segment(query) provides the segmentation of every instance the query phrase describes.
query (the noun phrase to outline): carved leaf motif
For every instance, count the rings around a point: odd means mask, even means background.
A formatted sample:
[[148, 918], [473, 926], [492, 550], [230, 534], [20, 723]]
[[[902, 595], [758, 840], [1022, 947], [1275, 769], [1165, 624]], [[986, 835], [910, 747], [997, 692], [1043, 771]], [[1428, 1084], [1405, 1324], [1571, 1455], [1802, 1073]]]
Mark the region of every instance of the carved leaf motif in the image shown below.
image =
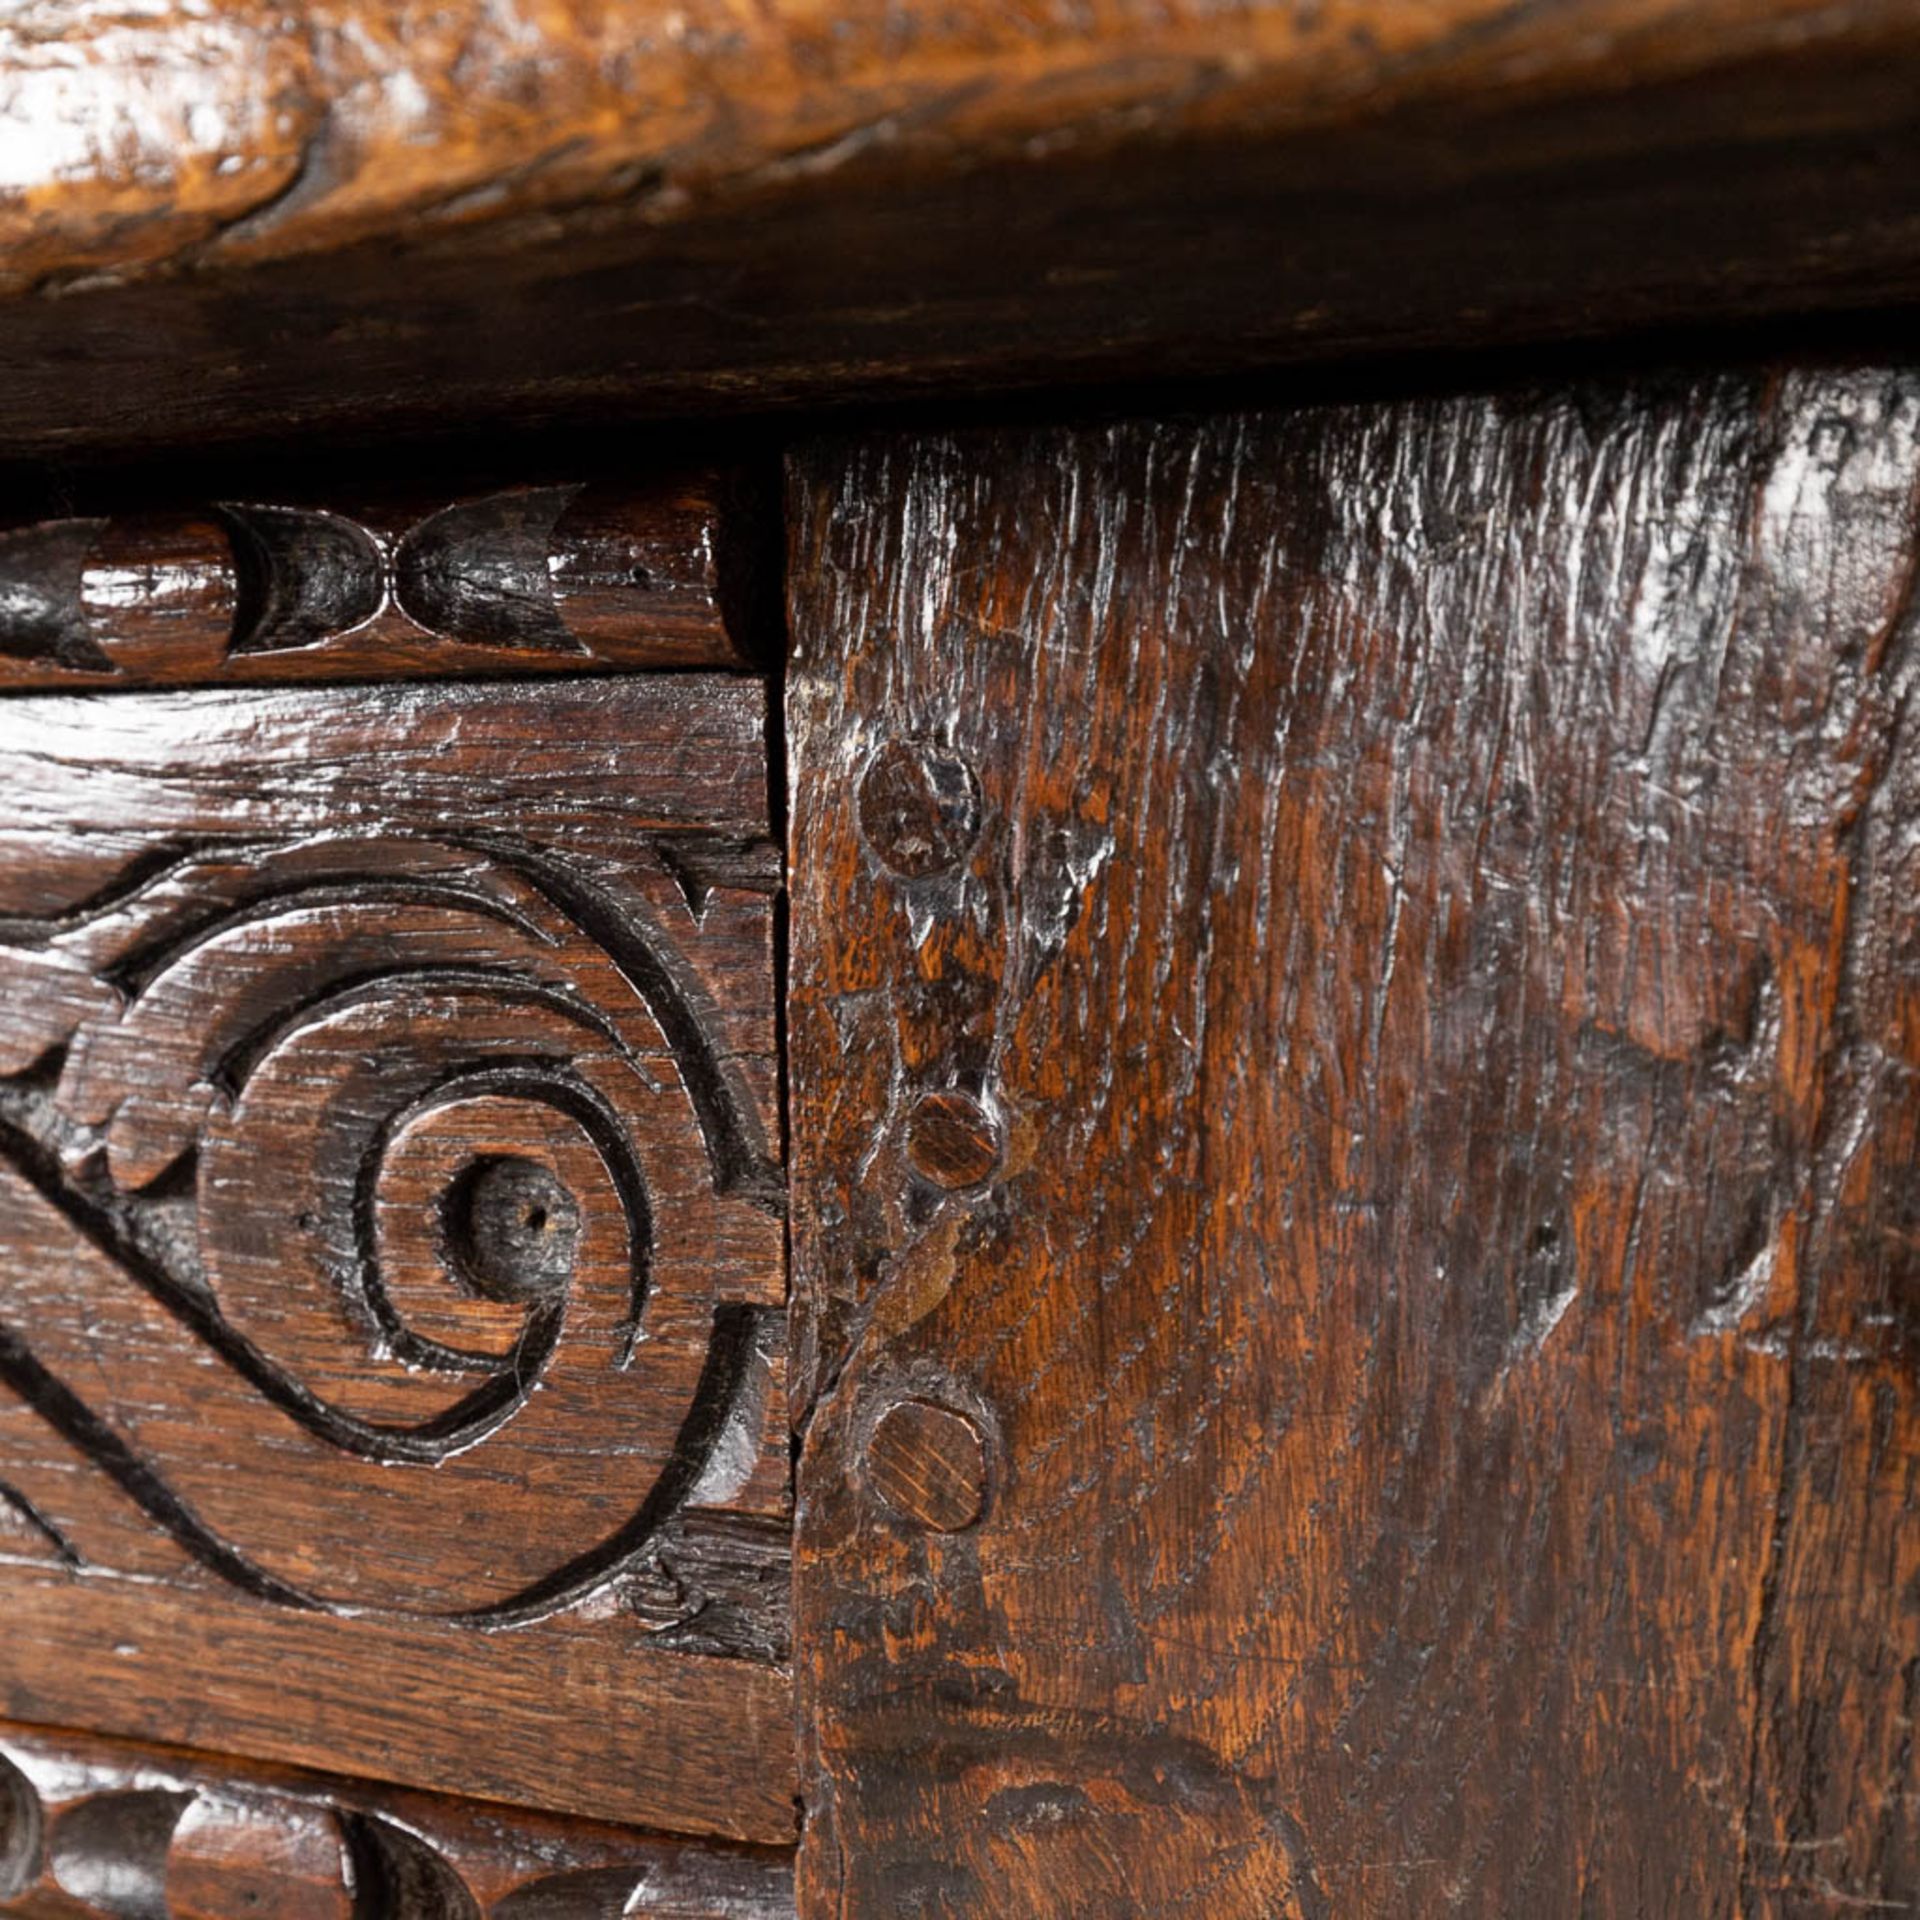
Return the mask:
[[445, 508], [412, 528], [399, 542], [393, 561], [394, 597], [404, 613], [427, 631], [524, 650], [581, 654], [590, 650], [568, 630], [556, 607], [550, 564], [556, 521], [581, 488], [566, 486], [503, 493]]
[[81, 580], [87, 552], [103, 521], [71, 518], [0, 532], [0, 655], [78, 670], [113, 671], [113, 665], [90, 636], [81, 597]]
[[99, 1795], [65, 1811], [54, 1824], [48, 1847], [53, 1878], [62, 1890], [108, 1920], [171, 1920], [166, 1890], [168, 1853], [180, 1819], [195, 1797], [192, 1793], [170, 1789], [136, 1789]]
[[236, 655], [255, 655], [311, 646], [364, 624], [380, 612], [387, 600], [386, 559], [379, 542], [367, 529], [338, 513], [278, 506], [224, 503], [218, 510], [232, 537], [238, 596], [229, 651]]
[[41, 1869], [44, 1819], [40, 1801], [34, 1786], [10, 1760], [0, 1754], [0, 1900], [14, 1899], [33, 1883]]
[[341, 1823], [347, 1839], [354, 1881], [354, 1920], [480, 1920], [480, 1909], [460, 1876], [442, 1856], [423, 1839], [395, 1823], [362, 1811], [342, 1814]]

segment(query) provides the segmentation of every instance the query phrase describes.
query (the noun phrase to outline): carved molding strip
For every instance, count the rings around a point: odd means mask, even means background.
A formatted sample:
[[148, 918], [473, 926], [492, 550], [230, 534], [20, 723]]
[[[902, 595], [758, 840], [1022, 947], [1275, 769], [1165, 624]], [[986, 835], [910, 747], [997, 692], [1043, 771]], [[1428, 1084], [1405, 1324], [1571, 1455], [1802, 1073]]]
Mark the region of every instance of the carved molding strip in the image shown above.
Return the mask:
[[599, 1920], [608, 1915], [660, 1916], [673, 1920], [791, 1920], [791, 1857], [780, 1850], [714, 1846], [280, 1770], [203, 1761], [175, 1752], [0, 1724], [0, 1913], [58, 1913], [80, 1920], [254, 1920], [259, 1914], [353, 1920]]
[[0, 532], [0, 686], [169, 683], [548, 670], [742, 665], [752, 542], [749, 491], [739, 476], [707, 473], [625, 488], [568, 484], [516, 489], [436, 504], [338, 508], [240, 499], [185, 513], [51, 520]]

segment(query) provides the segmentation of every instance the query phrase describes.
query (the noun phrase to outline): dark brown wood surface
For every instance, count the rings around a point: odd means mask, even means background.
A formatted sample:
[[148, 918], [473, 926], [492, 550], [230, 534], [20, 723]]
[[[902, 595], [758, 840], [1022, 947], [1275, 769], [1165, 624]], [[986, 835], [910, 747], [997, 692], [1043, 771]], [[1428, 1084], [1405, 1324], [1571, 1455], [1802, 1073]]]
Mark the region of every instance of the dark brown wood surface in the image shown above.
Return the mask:
[[624, 487], [557, 484], [373, 508], [229, 499], [196, 511], [61, 518], [0, 530], [0, 689], [97, 683], [119, 685], [409, 677], [510, 672], [746, 665], [755, 537], [747, 476], [709, 472]]
[[626, 1914], [656, 1920], [792, 1920], [791, 1853], [690, 1842], [268, 1767], [217, 1763], [178, 1751], [0, 1724], [0, 1911], [29, 1920], [458, 1920], [604, 1920]]
[[771, 930], [779, 857], [768, 836], [766, 690], [750, 678], [669, 675], [488, 686], [20, 697], [0, 704], [0, 1305], [0, 1698], [7, 1717], [133, 1734], [604, 1817], [776, 1842], [793, 1834], [783, 1236]]
[[598, 424], [610, 407], [698, 410], [783, 397], [1244, 366], [1363, 346], [1492, 340], [1910, 298], [1920, 291], [1920, 19], [1904, 0], [1358, 0], [998, 5], [626, 0], [340, 0], [294, 8], [259, 0], [114, 9], [26, 0], [0, 22], [0, 447], [17, 451], [562, 415]]
[[918, 1916], [1838, 1916], [1920, 1905], [1920, 1788], [1912, 1730], [1920, 1652], [1920, 1293], [1914, 1172], [1920, 1129], [1919, 375], [1873, 370], [1797, 371], [1210, 421], [819, 445], [791, 476], [792, 1104], [800, 1460], [797, 1615], [807, 1817], [799, 1905], [809, 1920]]

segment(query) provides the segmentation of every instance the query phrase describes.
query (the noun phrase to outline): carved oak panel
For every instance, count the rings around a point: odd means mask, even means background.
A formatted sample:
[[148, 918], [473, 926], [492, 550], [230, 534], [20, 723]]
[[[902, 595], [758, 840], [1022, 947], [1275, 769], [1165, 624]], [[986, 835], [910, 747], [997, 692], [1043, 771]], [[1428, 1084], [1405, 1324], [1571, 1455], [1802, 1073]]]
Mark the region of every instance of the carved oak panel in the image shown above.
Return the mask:
[[763, 689], [755, 681], [670, 677], [487, 688], [18, 699], [0, 716], [0, 1204], [0, 1611], [0, 1698], [13, 1718], [77, 1723], [605, 1815], [777, 1841], [793, 1826], [785, 1660], [784, 1262], [770, 933], [779, 862], [768, 835]]

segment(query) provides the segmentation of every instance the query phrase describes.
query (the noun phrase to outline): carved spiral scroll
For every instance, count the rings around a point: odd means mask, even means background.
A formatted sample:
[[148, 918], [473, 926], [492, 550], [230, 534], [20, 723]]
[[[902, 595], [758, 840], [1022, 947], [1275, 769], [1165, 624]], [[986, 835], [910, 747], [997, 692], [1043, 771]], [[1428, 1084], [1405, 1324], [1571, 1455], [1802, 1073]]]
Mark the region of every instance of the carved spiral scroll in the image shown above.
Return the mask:
[[[91, 1334], [84, 1348], [42, 1320], [0, 1327], [0, 1375], [204, 1563], [262, 1595], [296, 1604], [509, 1619], [577, 1599], [629, 1559], [700, 1478], [752, 1344], [738, 1302], [763, 1297], [780, 1260], [777, 1173], [705, 1015], [698, 983], [640, 901], [548, 858], [504, 845], [329, 839], [261, 851], [191, 853], [70, 923], [17, 934], [38, 1009], [0, 1114], [0, 1148], [104, 1261], [76, 1265]], [[56, 1073], [33, 1079], [33, 1047], [61, 1044]]]

